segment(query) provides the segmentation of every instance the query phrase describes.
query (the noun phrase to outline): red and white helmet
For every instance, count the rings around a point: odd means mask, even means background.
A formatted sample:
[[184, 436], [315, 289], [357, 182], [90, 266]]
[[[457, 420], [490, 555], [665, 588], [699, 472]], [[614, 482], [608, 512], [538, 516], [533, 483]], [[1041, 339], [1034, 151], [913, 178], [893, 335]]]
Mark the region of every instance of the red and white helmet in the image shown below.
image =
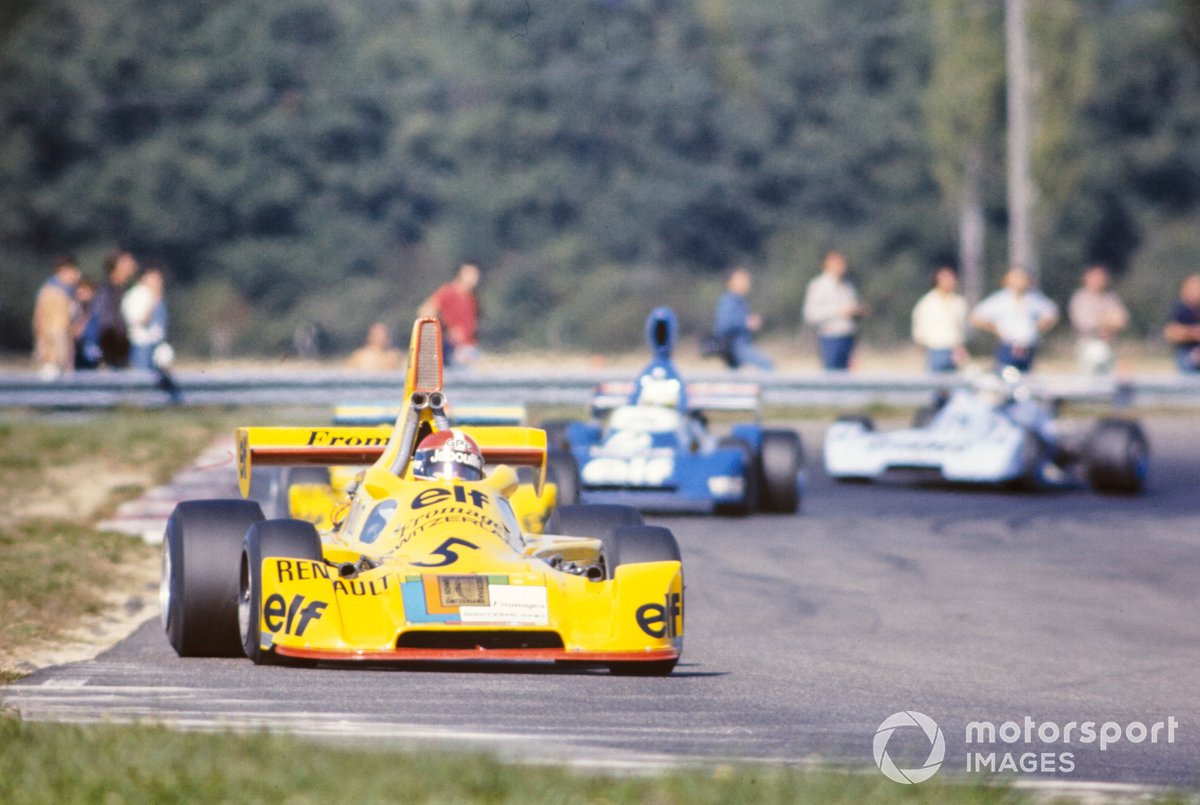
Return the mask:
[[422, 440], [415, 451], [412, 465], [414, 477], [427, 480], [448, 479], [456, 478], [469, 481], [476, 481], [483, 478], [484, 459], [478, 444], [466, 433], [457, 429], [448, 429], [431, 434]]

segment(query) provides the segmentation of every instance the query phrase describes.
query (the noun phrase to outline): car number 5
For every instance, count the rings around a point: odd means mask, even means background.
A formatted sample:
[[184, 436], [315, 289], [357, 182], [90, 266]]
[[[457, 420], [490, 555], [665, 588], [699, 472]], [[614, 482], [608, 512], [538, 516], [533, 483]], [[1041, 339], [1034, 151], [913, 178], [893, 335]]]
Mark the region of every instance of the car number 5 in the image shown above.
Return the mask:
[[414, 566], [434, 568], [450, 565], [458, 560], [459, 554], [452, 549], [456, 545], [475, 550], [478, 546], [468, 541], [457, 538], [449, 538], [433, 551], [432, 555], [441, 557], [441, 561], [433, 562], [416, 562], [410, 563]]

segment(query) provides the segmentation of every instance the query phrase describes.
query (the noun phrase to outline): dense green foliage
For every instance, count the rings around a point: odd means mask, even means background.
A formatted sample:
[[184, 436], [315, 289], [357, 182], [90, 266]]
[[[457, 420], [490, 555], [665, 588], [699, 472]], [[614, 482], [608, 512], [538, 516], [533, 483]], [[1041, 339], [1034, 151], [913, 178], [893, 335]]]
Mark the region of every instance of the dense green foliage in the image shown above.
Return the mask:
[[[103, 253], [118, 243], [170, 268], [175, 342], [202, 353], [213, 325], [232, 329], [240, 349], [281, 352], [298, 322], [315, 321], [339, 350], [350, 347], [374, 318], [401, 325], [464, 254], [484, 261], [485, 340], [493, 344], [617, 346], [635, 342], [647, 307], [658, 300], [676, 304], [691, 332], [705, 325], [723, 268], [742, 259], [761, 270], [757, 302], [777, 329], [795, 328], [804, 284], [825, 247], [844, 247], [875, 310], [874, 335], [899, 336], [931, 265], [956, 256], [965, 157], [977, 153], [986, 268], [993, 282], [1004, 261], [1002, 18], [979, 0], [764, 0], [741, 4], [704, 0], [438, 0], [363, 0], [337, 4], [284, 0], [176, 4], [129, 0], [46, 0], [6, 4], [0, 23], [0, 346], [27, 344], [31, 298], [57, 252], [77, 252], [94, 277]], [[1156, 330], [1178, 278], [1198, 264], [1200, 191], [1200, 39], [1191, 5], [1180, 0], [1063, 0], [1027, 4], [1035, 66], [1037, 233], [1046, 288], [1062, 300], [1087, 259], [1112, 261], [1142, 331]]]

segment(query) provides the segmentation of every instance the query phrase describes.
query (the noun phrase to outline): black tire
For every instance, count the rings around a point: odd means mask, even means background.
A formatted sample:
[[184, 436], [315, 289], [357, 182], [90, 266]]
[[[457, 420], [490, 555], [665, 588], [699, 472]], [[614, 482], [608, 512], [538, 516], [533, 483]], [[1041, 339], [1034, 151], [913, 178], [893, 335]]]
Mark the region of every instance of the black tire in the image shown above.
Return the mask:
[[[615, 529], [601, 538], [605, 565], [606, 578], [613, 579], [618, 567], [633, 564], [664, 561], [682, 561], [677, 541], [668, 528], [644, 526], [625, 526]], [[676, 665], [679, 658], [650, 662], [618, 662], [609, 664], [610, 673], [615, 675], [636, 676], [664, 676], [670, 674]]]
[[758, 459], [759, 491], [758, 505], [761, 511], [784, 513], [796, 513], [800, 505], [799, 474], [803, 466], [804, 460], [802, 440], [798, 433], [788, 430], [765, 430], [763, 434]]
[[257, 502], [266, 517], [282, 517], [287, 515], [287, 495], [284, 480], [284, 468], [278, 467], [252, 469], [248, 499]]
[[570, 445], [566, 437], [567, 429], [570, 424], [569, 420], [549, 420], [542, 423], [539, 427], [546, 432], [547, 446], [547, 450], [570, 450]]
[[570, 451], [553, 448], [547, 451], [546, 481], [557, 485], [557, 504], [562, 505], [575, 505], [579, 499], [579, 476], [578, 465], [573, 455]]
[[740, 437], [726, 435], [718, 440], [718, 449], [737, 449], [743, 454], [744, 480], [744, 494], [741, 502], [716, 504], [714, 512], [723, 516], [745, 516], [751, 514], [759, 499], [761, 483], [758, 458], [750, 444]]
[[1148, 468], [1149, 444], [1144, 432], [1138, 422], [1116, 419], [1105, 419], [1096, 424], [1085, 447], [1085, 467], [1088, 482], [1097, 492], [1123, 494], [1135, 494], [1143, 490]]
[[632, 507], [619, 505], [599, 504], [577, 504], [556, 507], [549, 518], [545, 532], [552, 534], [588, 537], [599, 539], [615, 529], [624, 526], [642, 525], [644, 521], [640, 513]]
[[835, 421], [846, 423], [856, 423], [861, 425], [864, 430], [872, 432], [876, 430], [872, 417], [862, 414], [848, 414], [838, 416]]
[[261, 578], [262, 560], [266, 557], [282, 557], [322, 561], [323, 557], [320, 538], [314, 526], [307, 521], [291, 519], [272, 519], [255, 523], [245, 534], [241, 557], [236, 613], [240, 647], [243, 653], [256, 664], [276, 663], [280, 660], [272, 651], [261, 649], [262, 582]]
[[235, 657], [243, 654], [238, 633], [238, 571], [243, 541], [248, 530], [263, 519], [262, 509], [253, 501], [227, 499], [188, 501], [177, 504], [168, 521], [162, 548], [162, 576], [160, 584], [161, 617], [169, 642], [180, 657]]

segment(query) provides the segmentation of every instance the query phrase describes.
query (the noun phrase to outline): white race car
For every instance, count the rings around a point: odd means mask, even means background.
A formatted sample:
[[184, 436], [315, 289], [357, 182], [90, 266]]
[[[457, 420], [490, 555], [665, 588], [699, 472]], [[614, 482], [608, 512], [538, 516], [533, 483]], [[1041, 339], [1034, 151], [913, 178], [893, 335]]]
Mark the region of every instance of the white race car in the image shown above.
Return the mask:
[[919, 411], [913, 427], [886, 432], [876, 431], [869, 417], [842, 416], [829, 427], [824, 442], [824, 463], [827, 474], [838, 481], [867, 481], [893, 471], [917, 471], [951, 482], [1012, 485], [1032, 489], [1088, 482], [1096, 491], [1129, 494], [1142, 491], [1147, 476], [1149, 448], [1144, 432], [1135, 420], [1103, 418], [1088, 429], [1071, 431], [1056, 415], [1054, 403], [1036, 397], [1028, 387], [990, 374], [978, 380], [974, 386], [940, 394], [932, 405]]

